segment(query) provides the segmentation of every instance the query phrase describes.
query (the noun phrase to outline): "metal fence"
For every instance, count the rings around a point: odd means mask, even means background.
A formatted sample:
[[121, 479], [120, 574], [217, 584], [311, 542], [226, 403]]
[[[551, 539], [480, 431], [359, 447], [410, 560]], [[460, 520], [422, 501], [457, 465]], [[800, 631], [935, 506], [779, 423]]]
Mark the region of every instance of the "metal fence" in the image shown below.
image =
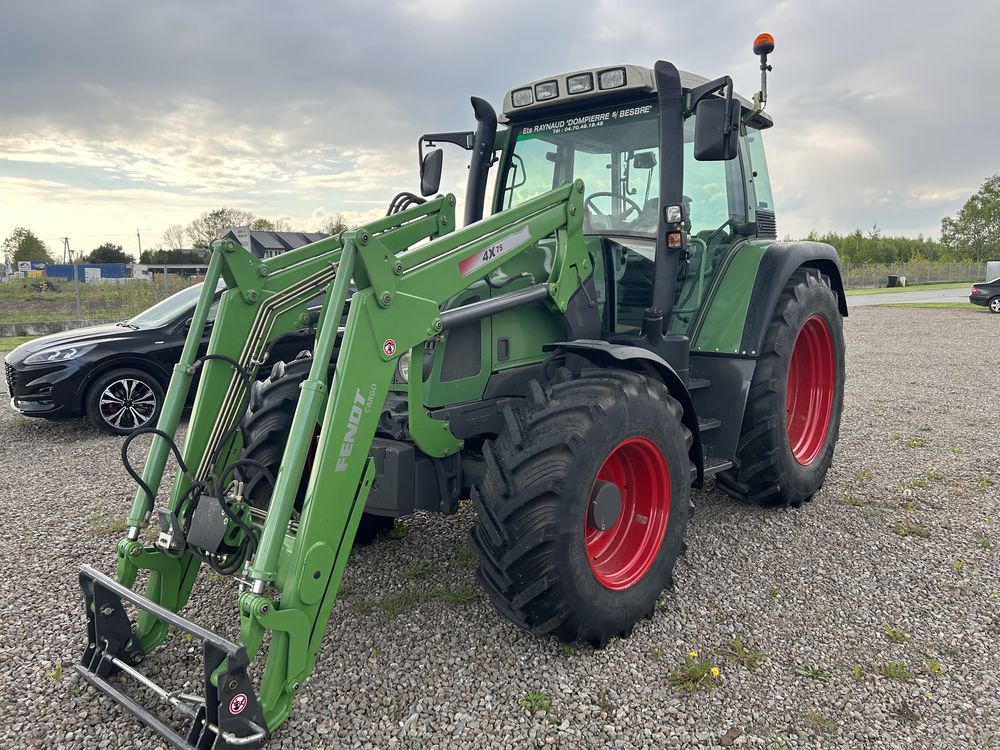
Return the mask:
[[202, 277], [161, 273], [146, 279], [123, 279], [107, 280], [96, 283], [45, 277], [37, 278], [12, 279], [0, 285], [0, 325], [8, 324], [27, 325], [35, 323], [70, 323], [81, 325], [98, 322], [119, 321], [132, 317], [169, 296], [202, 280]]
[[985, 281], [986, 265], [980, 262], [920, 262], [914, 263], [871, 264], [842, 263], [842, 273], [846, 289], [856, 289], [886, 287], [889, 276], [905, 277], [907, 286], [918, 284]]

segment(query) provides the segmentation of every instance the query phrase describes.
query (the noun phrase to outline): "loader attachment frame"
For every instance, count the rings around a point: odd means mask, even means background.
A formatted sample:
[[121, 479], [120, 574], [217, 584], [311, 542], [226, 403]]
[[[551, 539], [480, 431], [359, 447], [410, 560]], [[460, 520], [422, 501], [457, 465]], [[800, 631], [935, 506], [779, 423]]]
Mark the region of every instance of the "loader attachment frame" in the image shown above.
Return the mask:
[[[585, 286], [594, 270], [583, 240], [583, 183], [578, 180], [454, 232], [454, 197], [449, 195], [263, 262], [229, 239], [214, 242], [208, 273], [179, 364], [175, 367], [163, 409], [127, 523], [127, 536], [117, 546], [118, 568], [114, 580], [86, 568], [81, 574], [92, 632], [80, 671], [91, 684], [119, 701], [174, 744], [180, 736], [158, 720], [147, 721], [144, 710], [105, 679], [112, 670], [140, 674], [134, 664], [162, 640], [172, 625], [205, 642], [206, 688], [199, 721], [221, 729], [190, 735], [182, 747], [229, 748], [235, 741], [260, 742], [256, 729], [270, 733], [290, 715], [295, 694], [313, 669], [376, 470], [369, 452], [399, 357], [439, 335], [451, 321], [440, 305], [547, 236], [557, 238], [550, 276], [523, 289], [461, 308], [463, 320], [542, 301], [564, 314], [579, 290], [589, 299], [588, 316], [599, 313]], [[233, 562], [172, 538], [153, 546], [142, 543], [142, 530], [149, 523], [186, 395], [200, 367], [201, 375], [182, 453], [165, 511], [182, 520], [194, 504], [225, 502], [208, 491], [229, 484], [242, 445], [237, 427], [247, 404], [249, 385], [271, 340], [306, 323], [305, 301], [325, 290], [309, 377], [303, 383], [265, 520], [228, 524], [227, 539], [242, 539], [245, 557], [234, 559], [241, 571], [239, 638], [234, 642], [209, 633], [175, 614], [187, 601], [202, 561], [218, 568]], [[451, 455], [463, 446], [444, 423], [431, 418], [424, 409], [419, 367], [413, 367], [408, 390], [416, 444], [430, 455]], [[243, 690], [246, 700], [231, 711], [226, 686], [262, 653], [266, 633], [271, 635], [258, 692]], [[218, 279], [227, 282], [205, 358], [195, 357]], [[291, 523], [313, 436], [318, 440], [297, 524]], [[98, 638], [103, 609], [110, 609], [116, 626], [112, 637]], [[134, 627], [120, 609], [123, 598], [140, 609]], [[145, 597], [131, 590], [141, 570], [149, 572]], [[352, 279], [356, 285], [344, 328], [339, 327]], [[332, 381], [327, 385], [328, 364], [339, 341], [339, 352]], [[227, 507], [235, 517], [244, 507], [237, 495]], [[169, 692], [137, 678], [161, 697]]]

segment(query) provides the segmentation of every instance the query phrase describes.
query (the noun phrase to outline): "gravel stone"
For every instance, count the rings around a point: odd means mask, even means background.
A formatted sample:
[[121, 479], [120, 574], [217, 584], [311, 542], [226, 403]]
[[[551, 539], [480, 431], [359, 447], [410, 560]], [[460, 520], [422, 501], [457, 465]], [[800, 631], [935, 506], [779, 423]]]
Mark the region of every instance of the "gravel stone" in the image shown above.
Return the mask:
[[[696, 494], [697, 511], [687, 531], [688, 550], [654, 617], [601, 652], [529, 636], [501, 618], [481, 592], [471, 602], [452, 604], [432, 594], [446, 587], [479, 591], [464, 553], [472, 512], [467, 505], [454, 517], [420, 515], [408, 520], [408, 534], [356, 551], [344, 577], [348, 592], [337, 602], [315, 672], [300, 691], [292, 718], [274, 734], [272, 748], [695, 748], [715, 746], [728, 734], [739, 748], [997, 748], [1000, 742], [1000, 443], [997, 439], [999, 320], [972, 311], [860, 308], [845, 323], [848, 380], [843, 425], [835, 460], [822, 491], [802, 509], [773, 510], [742, 506], [710, 486]], [[113, 572], [116, 519], [123, 518], [134, 490], [118, 459], [120, 442], [79, 423], [51, 423], [24, 418], [0, 407], [0, 557], [5, 579], [0, 601], [0, 746], [52, 748], [166, 747], [163, 741], [81, 682], [72, 669], [84, 645], [85, 621], [76, 573], [83, 562]], [[186, 616], [233, 638], [238, 629], [234, 582], [202, 573]], [[150, 676], [172, 686], [198, 688], [199, 653], [175, 637], [142, 664]], [[666, 679], [694, 649], [722, 670], [715, 691], [688, 693]], [[767, 655], [753, 672], [724, 654], [735, 637]], [[381, 601], [407, 591], [426, 594], [393, 618]], [[533, 713], [520, 700], [531, 691], [543, 692], [551, 708]], [[893, 662], [904, 662], [909, 681], [882, 676]], [[401, 572], [421, 561], [431, 564], [423, 575], [407, 579]], [[804, 664], [820, 669], [817, 679], [795, 673]], [[906, 635], [893, 641], [886, 628], [902, 629]]]

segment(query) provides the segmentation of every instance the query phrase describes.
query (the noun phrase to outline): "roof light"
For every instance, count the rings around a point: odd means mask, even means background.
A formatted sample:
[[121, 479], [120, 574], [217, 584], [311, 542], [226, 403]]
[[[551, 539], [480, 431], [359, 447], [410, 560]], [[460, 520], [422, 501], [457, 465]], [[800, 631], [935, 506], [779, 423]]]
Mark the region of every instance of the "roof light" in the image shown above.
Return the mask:
[[589, 73], [571, 76], [566, 79], [567, 89], [569, 95], [583, 93], [593, 90], [594, 86], [593, 75]]
[[598, 87], [602, 90], [618, 88], [623, 87], [626, 83], [625, 69], [621, 67], [598, 72]]
[[534, 88], [535, 96], [536, 101], [544, 101], [558, 97], [559, 91], [557, 81], [553, 80], [536, 84]]
[[512, 104], [516, 107], [522, 107], [530, 105], [534, 103], [534, 96], [532, 90], [529, 88], [524, 88], [512, 92]]
[[773, 36], [767, 33], [760, 33], [755, 39], [753, 45], [753, 51], [755, 55], [767, 55], [774, 51], [774, 40]]

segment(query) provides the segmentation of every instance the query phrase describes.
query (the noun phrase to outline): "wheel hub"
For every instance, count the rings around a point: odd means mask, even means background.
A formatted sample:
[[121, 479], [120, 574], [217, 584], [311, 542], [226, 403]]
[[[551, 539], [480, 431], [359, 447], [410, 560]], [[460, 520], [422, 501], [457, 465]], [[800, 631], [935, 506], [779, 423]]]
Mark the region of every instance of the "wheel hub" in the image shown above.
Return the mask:
[[622, 497], [618, 486], [612, 482], [598, 479], [595, 483], [591, 496], [588, 517], [588, 521], [592, 529], [600, 531], [606, 531], [617, 523], [621, 512]]
[[671, 506], [670, 478], [666, 460], [660, 448], [648, 438], [633, 437], [625, 440], [613, 449], [599, 470], [589, 498], [584, 527], [586, 552], [591, 569], [597, 580], [605, 587], [612, 590], [623, 590], [635, 585], [644, 577], [658, 556], [666, 534]]
[[826, 441], [832, 415], [836, 378], [832, 336], [825, 320], [817, 315], [812, 315], [804, 323], [795, 341], [790, 362], [786, 391], [786, 422], [789, 446], [793, 456], [800, 465], [809, 465], [817, 459]]

